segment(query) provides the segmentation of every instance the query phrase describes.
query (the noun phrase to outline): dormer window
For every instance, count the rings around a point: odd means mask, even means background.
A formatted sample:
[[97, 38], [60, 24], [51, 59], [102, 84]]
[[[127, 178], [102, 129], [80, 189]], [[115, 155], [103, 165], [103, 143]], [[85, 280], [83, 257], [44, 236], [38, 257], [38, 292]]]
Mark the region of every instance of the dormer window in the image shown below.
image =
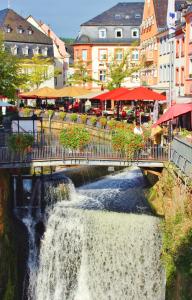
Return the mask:
[[6, 33], [11, 33], [12, 29], [8, 24], [7, 27], [5, 29]]
[[47, 56], [48, 54], [48, 48], [46, 47], [42, 49], [42, 54], [43, 56]]
[[121, 15], [120, 14], [116, 14], [115, 17], [116, 21], [117, 20], [121, 19]]
[[141, 14], [135, 14], [135, 19], [137, 19], [141, 18]]
[[116, 38], [122, 38], [123, 37], [123, 33], [121, 28], [119, 28], [115, 30], [115, 34]]
[[27, 46], [26, 45], [23, 49], [22, 47], [22, 51], [24, 56], [28, 56], [29, 54], [29, 47]]
[[139, 29], [138, 28], [134, 28], [133, 30], [132, 28], [132, 38], [139, 38]]
[[38, 55], [39, 53], [39, 47], [37, 47], [33, 49], [33, 53], [34, 55]]
[[33, 30], [30, 28], [28, 28], [28, 35], [32, 35], [33, 34]]
[[17, 28], [17, 30], [19, 34], [23, 34], [24, 32], [24, 30], [21, 26]]
[[99, 38], [106, 38], [107, 33], [106, 35], [106, 29], [105, 28], [101, 28], [100, 30], [99, 28]]

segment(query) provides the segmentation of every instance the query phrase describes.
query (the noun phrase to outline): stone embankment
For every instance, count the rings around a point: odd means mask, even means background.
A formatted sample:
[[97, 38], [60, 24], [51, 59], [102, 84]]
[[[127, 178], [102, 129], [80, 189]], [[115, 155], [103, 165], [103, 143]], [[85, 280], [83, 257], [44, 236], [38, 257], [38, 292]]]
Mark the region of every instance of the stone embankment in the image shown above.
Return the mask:
[[[149, 202], [154, 212], [158, 215], [162, 217], [162, 234], [163, 238], [162, 259], [166, 269], [167, 287], [166, 300], [175, 300], [192, 299], [192, 253], [191, 249], [192, 243], [192, 181], [188, 178], [180, 174], [178, 175], [177, 171], [172, 164], [168, 164], [159, 177], [159, 179], [151, 188], [148, 197]], [[149, 174], [148, 178], [151, 182], [151, 177]]]

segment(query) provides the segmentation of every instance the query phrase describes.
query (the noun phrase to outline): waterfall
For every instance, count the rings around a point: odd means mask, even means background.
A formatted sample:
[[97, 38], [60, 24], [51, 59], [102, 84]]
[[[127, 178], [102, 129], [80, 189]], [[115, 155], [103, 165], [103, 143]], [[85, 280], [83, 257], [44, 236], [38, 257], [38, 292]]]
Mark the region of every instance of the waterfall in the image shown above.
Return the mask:
[[[165, 276], [160, 259], [161, 253], [161, 238], [159, 228], [159, 219], [150, 215], [143, 192], [144, 183], [142, 175], [138, 168], [118, 174], [107, 176], [106, 178], [84, 186], [75, 192], [73, 185], [70, 185], [70, 201], [62, 201], [60, 194], [59, 201], [55, 201], [48, 209], [46, 215], [45, 233], [41, 243], [38, 268], [36, 268], [36, 275], [30, 280], [29, 293], [29, 299], [36, 300], [131, 300], [165, 300]], [[144, 216], [143, 211], [147, 212]]]

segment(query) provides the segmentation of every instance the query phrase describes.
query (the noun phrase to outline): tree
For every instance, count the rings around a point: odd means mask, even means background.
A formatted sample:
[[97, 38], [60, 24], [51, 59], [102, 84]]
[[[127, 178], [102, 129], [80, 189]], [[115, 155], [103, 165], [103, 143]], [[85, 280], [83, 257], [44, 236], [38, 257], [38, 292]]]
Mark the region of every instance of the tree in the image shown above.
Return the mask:
[[85, 84], [91, 82], [95, 81], [89, 73], [89, 67], [91, 63], [92, 62], [88, 61], [78, 60], [73, 66], [75, 70], [74, 74], [73, 74], [69, 77], [68, 82], [70, 84], [82, 84], [83, 86], [87, 85]]
[[29, 59], [22, 60], [22, 70], [23, 68], [25, 75], [26, 73], [28, 77], [28, 81], [22, 86], [25, 90], [29, 89], [34, 88], [38, 89], [39, 87], [43, 82], [48, 80], [55, 76], [59, 75], [59, 71], [52, 72], [51, 73], [49, 69], [52, 64], [52, 60], [49, 58], [45, 58], [41, 55], [36, 55]]
[[22, 72], [21, 66], [18, 58], [12, 55], [10, 51], [4, 46], [3, 40], [3, 36], [4, 35], [0, 34], [0, 95], [6, 96], [10, 99], [14, 99], [16, 97], [17, 93], [18, 90], [23, 83], [27, 80], [27, 76], [24, 74]]
[[133, 48], [129, 51], [125, 53], [121, 60], [117, 60], [115, 57], [113, 58], [109, 68], [109, 72], [108, 76], [109, 80], [107, 84], [107, 88], [110, 90], [114, 89], [115, 88], [121, 87], [121, 86], [125, 79], [129, 77], [133, 74], [137, 72], [141, 69], [141, 64], [138, 64], [140, 63], [134, 65], [131, 61], [132, 60], [131, 58], [132, 54], [135, 49], [134, 45], [133, 44]]

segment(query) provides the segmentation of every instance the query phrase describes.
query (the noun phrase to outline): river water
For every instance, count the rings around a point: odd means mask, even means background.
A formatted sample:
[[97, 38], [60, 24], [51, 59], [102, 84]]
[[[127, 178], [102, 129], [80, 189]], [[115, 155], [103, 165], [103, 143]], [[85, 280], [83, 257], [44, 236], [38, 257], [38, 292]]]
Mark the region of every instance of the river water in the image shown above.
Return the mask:
[[165, 300], [165, 275], [161, 263], [161, 239], [159, 227], [159, 219], [151, 215], [143, 193], [144, 182], [142, 174], [138, 168], [127, 170], [120, 173], [108, 176], [98, 181], [83, 186], [76, 190], [71, 182], [68, 202], [61, 197], [47, 211], [46, 216], [45, 233], [41, 243], [39, 261], [29, 281], [29, 299], [36, 300], [159, 300]]

